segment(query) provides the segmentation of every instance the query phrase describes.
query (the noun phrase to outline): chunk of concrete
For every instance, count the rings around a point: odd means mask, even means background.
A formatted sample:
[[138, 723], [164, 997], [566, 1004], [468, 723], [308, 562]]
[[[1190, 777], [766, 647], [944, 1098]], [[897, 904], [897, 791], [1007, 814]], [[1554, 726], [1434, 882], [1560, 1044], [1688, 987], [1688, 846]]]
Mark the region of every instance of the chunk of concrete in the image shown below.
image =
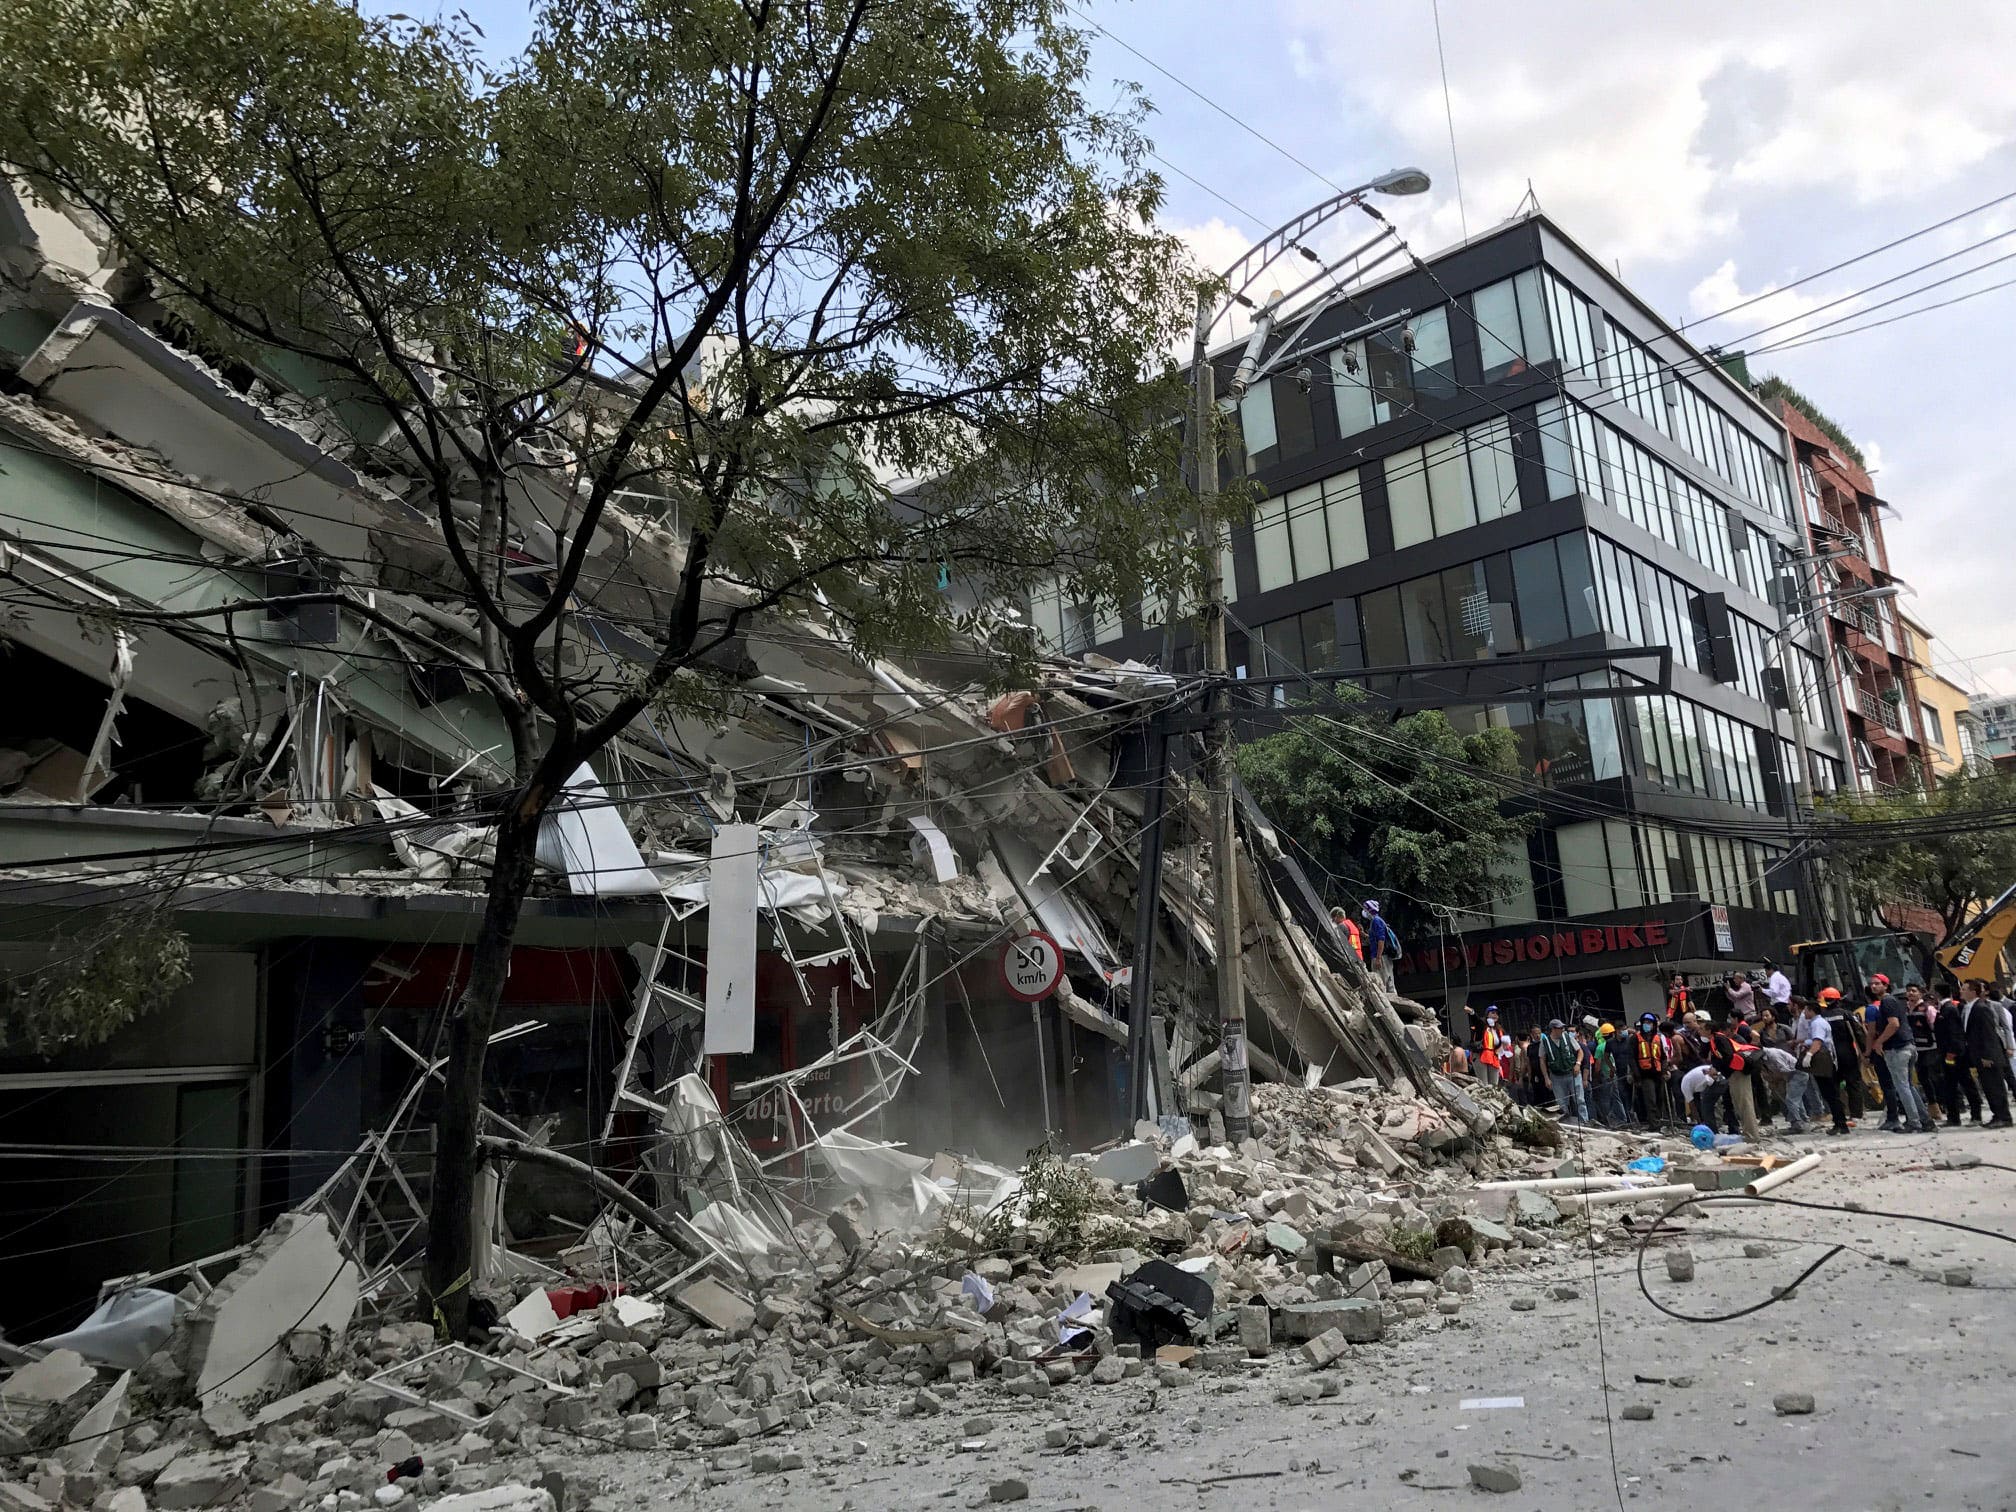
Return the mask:
[[58, 1349], [16, 1371], [0, 1384], [0, 1405], [12, 1412], [67, 1406], [79, 1400], [98, 1381], [97, 1371], [73, 1350]]
[[1477, 1463], [1468, 1466], [1469, 1477], [1473, 1484], [1486, 1491], [1501, 1494], [1511, 1493], [1521, 1489], [1522, 1481], [1517, 1469], [1508, 1465]]
[[548, 1490], [519, 1483], [508, 1483], [486, 1489], [443, 1497], [430, 1503], [426, 1512], [556, 1512], [556, 1503]]
[[1324, 1369], [1335, 1363], [1348, 1349], [1347, 1341], [1340, 1330], [1333, 1328], [1303, 1343], [1299, 1352], [1303, 1361], [1315, 1369]]
[[535, 1341], [543, 1338], [557, 1329], [562, 1321], [559, 1317], [545, 1289], [541, 1287], [533, 1290], [509, 1311], [503, 1319], [504, 1326], [513, 1333]]
[[80, 1405], [98, 1380], [98, 1372], [73, 1350], [59, 1349], [17, 1370], [0, 1385], [0, 1456], [25, 1453], [37, 1446], [66, 1415]]
[[1102, 1152], [1091, 1161], [1090, 1171], [1092, 1175], [1126, 1186], [1134, 1185], [1153, 1175], [1159, 1167], [1162, 1156], [1158, 1145], [1143, 1141], [1133, 1141]]
[[265, 1395], [284, 1380], [290, 1364], [285, 1342], [291, 1334], [316, 1334], [325, 1327], [339, 1337], [347, 1327], [359, 1301], [359, 1271], [342, 1253], [324, 1214], [290, 1214], [276, 1222], [245, 1259], [191, 1315], [188, 1355], [198, 1397], [221, 1395], [243, 1403]]
[[1695, 1258], [1690, 1249], [1683, 1247], [1668, 1249], [1664, 1257], [1669, 1280], [1681, 1283], [1694, 1281], [1695, 1275]]
[[249, 1453], [243, 1450], [185, 1453], [171, 1461], [156, 1477], [153, 1488], [153, 1505], [165, 1512], [218, 1506], [237, 1498], [245, 1489]]
[[134, 1375], [130, 1371], [122, 1374], [76, 1424], [58, 1454], [71, 1471], [106, 1474], [115, 1467], [123, 1449], [124, 1429], [130, 1420], [129, 1389]]
[[710, 1326], [732, 1335], [743, 1332], [754, 1326], [756, 1319], [756, 1309], [742, 1297], [710, 1278], [702, 1278], [678, 1290], [675, 1296], [680, 1305]]
[[356, 1390], [354, 1381], [346, 1374], [339, 1374], [275, 1401], [260, 1409], [252, 1419], [252, 1427], [261, 1430], [310, 1418], [326, 1406], [332, 1405]]
[[1778, 1393], [1773, 1399], [1774, 1411], [1781, 1416], [1811, 1415], [1815, 1410], [1815, 1399], [1812, 1394], [1799, 1392]]
[[1276, 1253], [1292, 1259], [1302, 1254], [1308, 1243], [1306, 1237], [1288, 1224], [1276, 1222], [1267, 1224], [1264, 1231], [1267, 1242]]
[[1269, 1309], [1264, 1305], [1243, 1305], [1237, 1309], [1238, 1335], [1241, 1347], [1252, 1357], [1265, 1357], [1271, 1350], [1271, 1319]]
[[1558, 1207], [1541, 1192], [1525, 1189], [1514, 1191], [1509, 1213], [1510, 1219], [1514, 1226], [1551, 1227], [1559, 1224], [1561, 1217]]
[[1290, 1304], [1279, 1309], [1284, 1338], [1304, 1342], [1334, 1328], [1350, 1343], [1374, 1343], [1383, 1337], [1383, 1312], [1378, 1302], [1363, 1298], [1346, 1298], [1338, 1300]]

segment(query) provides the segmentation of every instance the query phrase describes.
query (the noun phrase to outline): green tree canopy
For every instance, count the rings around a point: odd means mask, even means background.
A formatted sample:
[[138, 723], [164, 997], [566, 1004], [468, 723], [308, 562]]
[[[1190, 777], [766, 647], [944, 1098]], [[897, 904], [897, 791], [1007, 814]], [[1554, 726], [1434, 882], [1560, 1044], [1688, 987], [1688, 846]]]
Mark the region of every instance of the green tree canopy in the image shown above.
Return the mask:
[[1858, 913], [1883, 917], [1901, 904], [1936, 910], [1949, 933], [1963, 922], [1972, 910], [2016, 881], [2016, 793], [2016, 774], [1992, 770], [1979, 773], [1957, 772], [1942, 777], [1926, 792], [1868, 795], [1842, 793], [1822, 801], [1822, 813], [1831, 816], [1826, 842], [1829, 855], [1846, 880]]
[[1434, 906], [1465, 912], [1489, 912], [1506, 846], [1527, 834], [1532, 820], [1503, 810], [1506, 781], [1519, 775], [1515, 738], [1508, 730], [1460, 733], [1441, 712], [1425, 711], [1393, 720], [1356, 707], [1343, 714], [1298, 714], [1282, 732], [1243, 745], [1238, 753], [1239, 772], [1258, 804], [1305, 861], [1315, 864], [1318, 885], [1332, 904], [1376, 898], [1407, 944], [1435, 928]]

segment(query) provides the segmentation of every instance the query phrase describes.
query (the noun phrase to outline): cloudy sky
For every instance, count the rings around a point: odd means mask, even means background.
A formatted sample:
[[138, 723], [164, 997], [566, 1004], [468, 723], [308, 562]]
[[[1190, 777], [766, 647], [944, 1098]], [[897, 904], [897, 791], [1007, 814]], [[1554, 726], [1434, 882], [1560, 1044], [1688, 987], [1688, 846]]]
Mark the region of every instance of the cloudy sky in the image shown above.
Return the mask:
[[[1322, 181], [1129, 50], [1134, 48], [1324, 176], [1346, 186], [1398, 163], [1421, 165], [1437, 180], [1429, 197], [1383, 202], [1418, 250], [1430, 251], [1507, 217], [1531, 187], [1541, 206], [1670, 319], [1694, 321], [2016, 190], [2016, 100], [2005, 66], [2016, 53], [2016, 4], [1943, 0], [1936, 6], [1585, 0], [1441, 0], [1441, 23], [1462, 188], [1459, 206], [1430, 0], [1250, 0], [1238, 7], [1198, 0], [1085, 0], [1088, 15], [1109, 33], [1094, 53], [1104, 75], [1140, 82], [1156, 105], [1153, 134], [1169, 186], [1167, 220], [1214, 264], [1227, 262], [1254, 236], [1331, 192]], [[1756, 372], [1779, 374], [1807, 393], [1862, 445], [1895, 514], [1885, 525], [1893, 567], [1916, 590], [1905, 606], [1938, 635], [1942, 669], [1959, 681], [2016, 691], [2016, 476], [2009, 354], [2016, 345], [2016, 285], [1859, 334], [1837, 334], [2016, 277], [2015, 199], [1690, 331], [1696, 341], [1756, 346], [1824, 333], [1830, 338], [1758, 358]], [[1939, 288], [1874, 309], [1940, 279]]]

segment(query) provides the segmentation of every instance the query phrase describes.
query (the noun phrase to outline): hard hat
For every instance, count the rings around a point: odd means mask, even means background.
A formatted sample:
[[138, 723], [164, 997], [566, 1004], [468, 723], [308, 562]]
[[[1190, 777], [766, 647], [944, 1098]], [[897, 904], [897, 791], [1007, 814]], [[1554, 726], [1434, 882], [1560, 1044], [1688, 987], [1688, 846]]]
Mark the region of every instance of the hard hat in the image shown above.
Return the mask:
[[1820, 1002], [1825, 1003], [1838, 1002], [1842, 995], [1839, 989], [1830, 986], [1820, 990], [1818, 997]]
[[1613, 1034], [1616, 1032], [1613, 1024], [1606, 1022], [1600, 1025], [1599, 1033], [1605, 1035]]

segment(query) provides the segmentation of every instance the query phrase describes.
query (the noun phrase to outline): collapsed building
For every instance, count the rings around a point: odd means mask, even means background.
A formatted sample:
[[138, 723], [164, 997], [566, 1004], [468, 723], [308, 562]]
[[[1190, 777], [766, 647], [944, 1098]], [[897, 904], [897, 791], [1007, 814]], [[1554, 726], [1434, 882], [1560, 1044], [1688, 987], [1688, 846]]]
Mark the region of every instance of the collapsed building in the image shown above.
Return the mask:
[[[116, 268], [91, 218], [7, 187], [0, 202], [0, 559], [10, 711], [0, 737], [0, 963], [17, 1006], [36, 982], [125, 984], [145, 1009], [102, 1034], [49, 1042], [15, 1025], [0, 1045], [0, 1140], [12, 1159], [0, 1207], [0, 1330], [30, 1339], [81, 1318], [106, 1284], [240, 1253], [282, 1214], [323, 1213], [371, 1283], [411, 1265], [422, 1241], [442, 1017], [461, 988], [483, 899], [487, 840], [478, 799], [510, 781], [509, 736], [478, 676], [474, 619], [441, 602], [449, 564], [434, 521], [359, 459], [358, 416], [282, 365], [258, 372], [215, 362]], [[1009, 1170], [1040, 1141], [1083, 1150], [1127, 1132], [1139, 1099], [1210, 1134], [1217, 1073], [1210, 874], [1198, 801], [1176, 766], [1159, 819], [1164, 851], [1152, 909], [1140, 911], [1144, 746], [1151, 720], [1195, 696], [1182, 678], [1094, 656], [1044, 662], [1037, 687], [1003, 697], [981, 690], [985, 643], [903, 658], [867, 657], [831, 625], [775, 615], [753, 619], [717, 660], [737, 691], [725, 714], [650, 709], [576, 776], [547, 822], [489, 1066], [489, 1127], [500, 1136], [586, 1153], [593, 1168], [695, 1218], [722, 1207], [699, 1243], [735, 1253], [767, 1203], [803, 1204], [908, 1150], [949, 1150]], [[1430, 1016], [1366, 978], [1258, 811], [1246, 808], [1240, 875], [1252, 1065], [1264, 1081], [1404, 1084], [1475, 1135], [1493, 1116], [1429, 1070], [1439, 1051]], [[605, 516], [565, 656], [617, 672], [648, 662], [653, 611], [675, 582], [673, 522], [634, 499]], [[520, 1163], [495, 1191], [489, 1230], [506, 1252], [575, 1238], [605, 1216], [606, 1194], [553, 1169]], [[549, 572], [566, 482], [542, 499], [535, 471], [507, 520], [505, 584]], [[1034, 930], [1058, 943], [1063, 979], [1032, 1003], [1002, 971], [1009, 942]], [[668, 1163], [665, 1141], [720, 1126], [732, 1202]], [[1160, 966], [1139, 1013], [1152, 1088], [1130, 1086], [1136, 920], [1152, 917]], [[197, 611], [341, 584], [356, 600], [141, 623], [123, 613]], [[709, 967], [722, 961], [723, 928], [748, 979], [735, 1016], [709, 1014]]]

